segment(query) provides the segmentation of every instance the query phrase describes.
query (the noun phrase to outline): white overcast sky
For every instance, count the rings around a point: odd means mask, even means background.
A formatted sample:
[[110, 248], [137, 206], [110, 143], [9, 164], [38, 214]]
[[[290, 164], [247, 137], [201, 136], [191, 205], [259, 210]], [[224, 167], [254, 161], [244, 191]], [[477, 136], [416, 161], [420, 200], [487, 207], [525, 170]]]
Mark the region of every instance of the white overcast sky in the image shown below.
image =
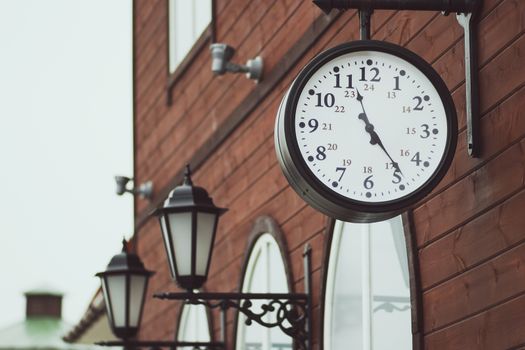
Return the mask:
[[132, 109], [131, 0], [0, 0], [0, 328], [24, 319], [25, 308], [24, 291], [46, 285], [65, 293], [63, 312], [65, 320], [73, 323], [79, 320], [100, 282], [93, 275], [105, 268], [111, 256], [120, 250], [122, 236], [130, 237], [132, 230], [132, 199], [130, 195], [119, 197], [114, 194], [114, 174], [132, 176]]

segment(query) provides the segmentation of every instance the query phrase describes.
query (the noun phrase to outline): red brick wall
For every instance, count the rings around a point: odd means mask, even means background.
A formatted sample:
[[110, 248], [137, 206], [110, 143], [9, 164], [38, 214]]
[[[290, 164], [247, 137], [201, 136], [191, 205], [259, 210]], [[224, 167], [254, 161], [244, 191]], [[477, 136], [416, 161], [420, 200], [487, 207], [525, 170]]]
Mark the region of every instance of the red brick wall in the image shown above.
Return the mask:
[[[453, 15], [446, 17], [439, 13], [378, 11], [373, 16], [373, 38], [403, 45], [432, 63], [452, 92], [459, 116], [459, 140], [455, 159], [448, 173], [437, 189], [412, 211], [419, 258], [423, 313], [422, 327], [425, 349], [505, 349], [525, 342], [525, 217], [522, 213], [525, 202], [524, 180], [525, 176], [525, 36], [525, 0], [485, 0], [480, 27], [480, 65], [482, 158], [468, 158], [465, 140], [465, 96], [462, 30]], [[302, 290], [302, 248], [307, 241], [313, 246], [314, 288], [315, 308], [319, 309], [327, 219], [306, 205], [288, 185], [277, 163], [273, 146], [273, 126], [279, 101], [300, 69], [316, 54], [329, 47], [358, 38], [358, 18], [353, 10], [340, 15], [304, 56], [195, 173], [194, 182], [208, 190], [217, 204], [230, 209], [221, 219], [207, 289], [211, 291], [235, 291], [240, 283], [240, 273], [251, 227], [258, 216], [270, 215], [277, 221], [286, 237], [296, 290]], [[164, 0], [134, 0], [135, 181], [153, 180], [158, 194], [164, 190], [198, 149], [217, 133], [221, 126], [257, 86], [242, 75], [213, 76], [210, 69], [210, 57], [207, 47], [198, 52], [171, 90], [172, 105], [167, 105], [167, 8]], [[264, 58], [266, 76], [278, 68], [283, 58], [322, 13], [310, 1], [290, 0], [216, 0], [216, 41], [228, 43], [237, 49], [234, 61], [242, 63], [258, 54]], [[139, 251], [147, 267], [156, 271], [149, 293], [177, 289], [170, 280], [157, 222], [151, 219], [138, 229]], [[140, 337], [173, 339], [179, 307], [176, 303], [148, 300]], [[137, 200], [136, 217], [142, 217], [148, 208], [148, 202]], [[317, 345], [320, 315], [316, 314], [314, 325]], [[229, 315], [229, 335], [232, 339], [234, 314]], [[219, 321], [216, 314], [213, 321], [217, 338]]]

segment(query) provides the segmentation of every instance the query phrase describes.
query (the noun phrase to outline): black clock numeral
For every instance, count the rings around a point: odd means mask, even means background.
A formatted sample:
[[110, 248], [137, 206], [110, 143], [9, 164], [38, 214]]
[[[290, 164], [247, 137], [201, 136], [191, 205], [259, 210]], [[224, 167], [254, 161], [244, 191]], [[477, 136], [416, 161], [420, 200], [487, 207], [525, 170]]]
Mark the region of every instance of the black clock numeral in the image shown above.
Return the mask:
[[[346, 88], [348, 89], [353, 88], [353, 83], [352, 79], [353, 79], [351, 74], [350, 74], [346, 76], [347, 80], [347, 84]], [[341, 88], [341, 78], [340, 74], [334, 74], [336, 80], [334, 88]]]
[[422, 131], [424, 135], [419, 136], [424, 139], [428, 138], [430, 136], [429, 125], [425, 124], [422, 124], [421, 126], [423, 129], [423, 131]]
[[421, 162], [420, 156], [420, 152], [418, 152], [413, 156], [415, 157], [412, 157], [411, 161], [416, 163], [416, 166], [419, 166], [422, 161]]
[[308, 126], [311, 128], [310, 133], [311, 133], [315, 132], [318, 128], [319, 126], [319, 122], [315, 119], [310, 119], [308, 122]]
[[343, 166], [345, 166], [346, 167], [351, 165], [352, 163], [351, 159], [343, 159]]
[[317, 160], [322, 161], [326, 159], [326, 148], [324, 146], [321, 146], [317, 147], [317, 152], [318, 152], [316, 156]]
[[347, 168], [345, 167], [337, 167], [336, 170], [336, 172], [341, 172], [341, 174], [338, 180], [339, 183], [342, 179], [345, 173]]
[[393, 184], [399, 184], [401, 182], [402, 178], [401, 179], [401, 175], [397, 170], [395, 171], [394, 171], [393, 175], [394, 179], [392, 181]]
[[344, 106], [335, 106], [335, 112], [338, 113], [344, 113], [345, 111], [345, 110]]
[[[377, 68], [375, 67], [370, 69], [371, 72], [374, 72], [374, 77], [369, 81], [374, 82], [380, 82], [381, 80], [382, 79], [378, 76], [380, 75], [380, 70]], [[366, 69], [365, 67], [361, 67], [361, 77], [360, 81], [368, 81], [366, 77]]]
[[417, 96], [412, 99], [417, 101], [417, 104], [415, 108], [414, 106], [414, 110], [417, 111], [422, 111], [423, 109], [422, 103], [423, 105], [423, 99], [421, 97]]
[[374, 176], [372, 175], [365, 179], [363, 184], [365, 188], [366, 189], [370, 190], [371, 189], [374, 187], [374, 182], [370, 179]]
[[373, 167], [369, 166], [364, 166], [363, 169], [363, 173], [367, 174], [371, 174], [373, 171]]
[[395, 83], [395, 85], [394, 90], [399, 91], [401, 91], [400, 86], [400, 78], [401, 77], [398, 76], [394, 77]]
[[338, 149], [338, 145], [335, 143], [328, 143], [328, 148], [329, 152], [331, 150], [336, 150]]
[[[335, 97], [332, 93], [328, 93], [323, 97], [321, 93], [317, 93], [317, 103], [316, 107], [328, 107], [333, 107], [335, 103]], [[323, 106], [323, 102], [324, 102], [324, 106]]]

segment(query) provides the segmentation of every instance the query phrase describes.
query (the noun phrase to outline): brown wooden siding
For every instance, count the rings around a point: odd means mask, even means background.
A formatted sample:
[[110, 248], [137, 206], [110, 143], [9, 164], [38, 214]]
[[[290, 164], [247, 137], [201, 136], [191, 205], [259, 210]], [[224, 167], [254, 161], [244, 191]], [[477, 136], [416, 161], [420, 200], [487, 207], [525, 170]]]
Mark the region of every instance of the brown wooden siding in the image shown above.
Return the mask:
[[[372, 20], [373, 38], [403, 45], [429, 61], [444, 79], [454, 98], [459, 118], [459, 139], [455, 158], [447, 175], [430, 195], [413, 208], [413, 222], [422, 291], [422, 330], [425, 349], [508, 349], [525, 343], [525, 214], [525, 111], [525, 0], [485, 0], [480, 23], [480, 66], [482, 158], [468, 158], [465, 142], [465, 92], [462, 30], [454, 17], [431, 12], [376, 11]], [[227, 138], [210, 152], [208, 158], [196, 171], [194, 182], [208, 190], [217, 204], [231, 209], [221, 218], [207, 287], [208, 291], [235, 291], [242, 280], [241, 271], [250, 231], [257, 217], [267, 215], [276, 220], [286, 238], [294, 289], [302, 290], [302, 252], [305, 242], [313, 246], [315, 321], [314, 342], [319, 349], [320, 301], [324, 269], [323, 258], [328, 220], [305, 204], [288, 185], [277, 164], [273, 143], [273, 129], [277, 108], [283, 95], [301, 68], [316, 54], [329, 47], [358, 38], [358, 20], [354, 10], [339, 15], [292, 68], [279, 79]], [[212, 76], [208, 48], [196, 53], [193, 61], [181, 75], [171, 91], [172, 105], [167, 105], [167, 8], [165, 0], [134, 0], [135, 181], [153, 180], [157, 193], [162, 193], [196, 152], [209, 142], [245, 100], [256, 97], [257, 86], [242, 75]], [[322, 12], [309, 1], [293, 0], [216, 0], [216, 41], [228, 43], [237, 49], [233, 61], [241, 63], [259, 54], [265, 59], [265, 75], [269, 76], [285, 63], [286, 55], [309, 31]], [[157, 221], [149, 220], [136, 231], [140, 254], [148, 268], [158, 271], [151, 282], [150, 293], [177, 290], [170, 280]], [[179, 305], [163, 301], [147, 300], [140, 337], [147, 339], [174, 338]], [[142, 217], [149, 208], [148, 202], [137, 200], [135, 217]], [[228, 316], [230, 343], [235, 319], [232, 312]], [[213, 314], [214, 333], [218, 339], [219, 315]]]

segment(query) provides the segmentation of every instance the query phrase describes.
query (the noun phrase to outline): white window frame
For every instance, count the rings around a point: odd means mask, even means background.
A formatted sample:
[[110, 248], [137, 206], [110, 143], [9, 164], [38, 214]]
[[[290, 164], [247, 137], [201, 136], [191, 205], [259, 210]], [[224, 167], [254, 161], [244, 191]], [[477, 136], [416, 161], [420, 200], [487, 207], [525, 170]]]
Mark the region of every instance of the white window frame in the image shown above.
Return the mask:
[[[281, 258], [281, 262], [285, 276], [285, 280], [288, 281], [286, 274], [285, 260], [283, 256], [279, 245], [271, 233], [264, 233], [259, 237], [251, 250], [244, 276], [243, 275], [242, 292], [245, 293], [251, 292], [251, 282], [255, 276], [254, 273], [261, 254], [269, 254], [270, 246], [278, 251]], [[246, 328], [249, 327], [260, 326], [254, 323], [248, 327], [245, 323], [246, 317], [240, 312], [238, 316], [236, 338], [236, 350], [244, 350]], [[266, 290], [258, 290], [255, 292], [266, 293], [289, 293], [289, 287], [287, 283], [281, 288], [273, 289], [271, 283], [271, 274], [276, 272], [275, 271], [271, 272], [267, 265], [265, 271], [268, 284]], [[271, 350], [271, 328], [264, 328], [265, 335], [261, 349], [264, 350]], [[290, 350], [294, 343], [290, 337]]]
[[[168, 71], [170, 75], [174, 73], [180, 64], [191, 51], [195, 44], [213, 21], [213, 0], [168, 0]], [[184, 13], [184, 18], [188, 19], [189, 24], [189, 28], [185, 28], [184, 33], [180, 33], [176, 30], [178, 25], [176, 12], [177, 4], [181, 4], [179, 3], [190, 4], [188, 13]], [[176, 45], [178, 38], [184, 37], [188, 37], [192, 44], [183, 48], [181, 48]], [[198, 13], [204, 13], [205, 15], [209, 15], [209, 21], [198, 23], [197, 16]], [[206, 1], [209, 1], [209, 7], [206, 7], [204, 11], [198, 8], [197, 4], [202, 4]]]
[[[324, 301], [325, 303], [323, 319], [323, 340], [324, 350], [339, 350], [332, 347], [331, 331], [334, 326], [332, 323], [332, 312], [334, 308], [334, 294], [336, 285], [335, 281], [338, 268], [338, 257], [343, 247], [341, 246], [343, 233], [346, 222], [336, 221], [333, 231], [331, 243], [329, 249], [330, 254], [328, 260], [328, 266], [326, 278], [325, 293]], [[362, 287], [362, 305], [363, 309], [362, 320], [362, 331], [363, 349], [348, 349], [351, 350], [368, 350], [373, 349], [373, 332], [371, 314], [371, 310], [373, 310], [373, 301], [371, 297], [372, 288], [371, 273], [362, 273], [361, 279]], [[370, 233], [372, 224], [360, 224], [361, 233], [363, 238], [361, 248], [361, 263], [362, 270], [370, 270], [372, 262], [371, 259], [371, 237]], [[406, 246], [394, 241], [395, 248], [398, 255], [404, 255], [404, 258], [408, 261]], [[410, 270], [409, 266], [406, 266], [407, 271], [403, 275], [405, 284], [410, 284], [408, 275]], [[401, 222], [403, 226], [402, 219], [398, 217]]]

